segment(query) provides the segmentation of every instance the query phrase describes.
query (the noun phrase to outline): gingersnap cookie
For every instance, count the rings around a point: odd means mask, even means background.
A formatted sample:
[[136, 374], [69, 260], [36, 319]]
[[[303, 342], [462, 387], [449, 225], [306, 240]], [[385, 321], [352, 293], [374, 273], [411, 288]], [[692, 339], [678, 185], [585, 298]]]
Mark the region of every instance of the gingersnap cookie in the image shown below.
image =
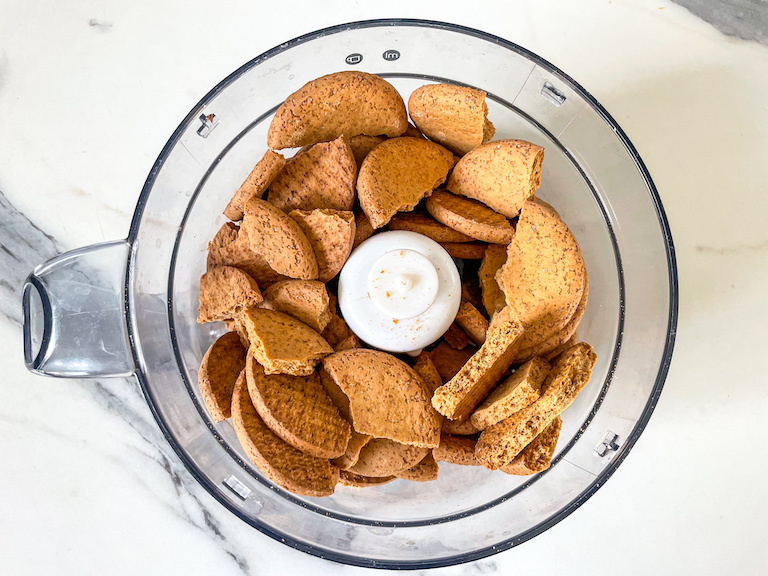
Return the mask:
[[368, 477], [353, 473], [348, 470], [341, 469], [339, 473], [339, 483], [344, 486], [351, 487], [360, 488], [378, 486], [386, 484], [396, 479], [396, 476], [382, 477]]
[[455, 321], [463, 330], [469, 338], [477, 344], [482, 345], [485, 340], [489, 324], [485, 318], [471, 303], [466, 300], [462, 299]]
[[297, 450], [271, 431], [261, 418], [252, 403], [247, 388], [245, 374], [237, 380], [232, 400], [232, 419], [236, 434], [248, 458], [268, 479], [289, 491], [301, 495], [320, 497], [332, 494], [339, 477], [338, 469], [330, 465], [328, 460], [314, 457]]
[[436, 480], [438, 476], [438, 465], [430, 450], [421, 461], [414, 466], [400, 472], [396, 476], [399, 478], [412, 481], [421, 482]]
[[325, 329], [334, 314], [331, 309], [329, 295], [325, 285], [321, 282], [310, 280], [285, 280], [272, 285], [264, 291], [263, 296], [269, 304], [269, 308], [289, 315], [301, 321], [320, 333]]
[[372, 149], [388, 138], [380, 136], [356, 135], [350, 138], [348, 142], [355, 159], [357, 169], [359, 169], [364, 159]]
[[384, 226], [398, 212], [412, 210], [418, 202], [443, 182], [453, 165], [452, 154], [442, 146], [426, 140], [405, 137], [389, 139], [376, 146], [365, 158], [358, 174], [357, 189], [360, 204], [374, 229]]
[[446, 342], [440, 342], [437, 347], [430, 351], [430, 358], [439, 374], [444, 384], [456, 375], [459, 371], [469, 360], [478, 349], [474, 347], [467, 347], [461, 350], [457, 350], [451, 347]]
[[350, 211], [342, 211], [326, 209], [316, 209], [311, 211], [294, 210], [289, 213], [290, 217], [296, 221], [308, 239], [314, 251], [319, 269], [318, 279], [322, 282], [327, 282], [338, 274], [352, 251], [355, 234], [355, 221], [354, 214]]
[[379, 351], [364, 349], [354, 349], [335, 353], [323, 359], [323, 367], [335, 384], [348, 397], [350, 414], [353, 426], [357, 432], [414, 446], [430, 448], [438, 444], [440, 424], [439, 416], [432, 407], [421, 379], [408, 365], [393, 356]]
[[263, 157], [254, 167], [247, 178], [235, 193], [224, 211], [225, 216], [235, 221], [242, 220], [244, 204], [252, 197], [261, 198], [267, 189], [286, 164], [285, 158], [280, 154], [268, 150]]
[[483, 258], [488, 245], [476, 242], [458, 243], [447, 243], [441, 242], [440, 244], [450, 256], [461, 259], [478, 260]]
[[288, 97], [276, 112], [268, 131], [267, 142], [271, 149], [293, 148], [333, 140], [342, 135], [348, 138], [361, 134], [370, 135], [399, 136], [407, 129], [407, 114], [403, 100], [395, 88], [380, 77], [362, 72], [344, 71], [323, 76], [309, 82]]
[[408, 121], [407, 127], [405, 131], [401, 136], [404, 137], [408, 137], [419, 138], [424, 139], [425, 137], [423, 133], [415, 126]]
[[307, 376], [293, 376], [281, 374], [267, 375], [260, 364], [249, 354], [246, 364], [246, 376], [249, 395], [257, 411], [267, 426], [284, 441], [304, 453], [320, 458], [337, 458], [345, 453], [350, 438], [351, 428], [348, 422], [341, 417], [322, 385], [318, 373], [313, 373]]
[[253, 279], [240, 269], [227, 266], [210, 269], [202, 275], [200, 282], [198, 321], [200, 323], [224, 320], [237, 316], [243, 308], [259, 304], [263, 299], [257, 284]]
[[402, 212], [393, 216], [388, 225], [389, 229], [394, 230], [403, 230], [415, 232], [428, 237], [437, 242], [461, 243], [466, 242], [472, 242], [473, 238], [462, 233], [439, 222], [430, 216], [416, 212]]
[[312, 373], [321, 358], [333, 352], [332, 347], [315, 331], [307, 325], [284, 313], [258, 308], [246, 308], [240, 316], [245, 325], [251, 345], [249, 351], [264, 368], [267, 374], [285, 374], [297, 376], [306, 376]]
[[270, 185], [267, 200], [273, 205], [287, 213], [293, 210], [311, 210], [318, 209], [351, 210], [354, 203], [357, 168], [354, 155], [346, 139], [342, 136], [332, 141], [315, 144], [304, 152], [291, 158]]
[[433, 449], [432, 453], [436, 461], [468, 466], [479, 466], [480, 463], [475, 456], [475, 449], [477, 438], [472, 436], [453, 436], [446, 434], [441, 434], [439, 446]]
[[225, 319], [224, 322], [229, 332], [234, 332], [239, 336], [241, 343], [246, 350], [250, 347], [250, 343], [248, 339], [244, 324], [240, 321], [239, 317], [232, 319]]
[[310, 280], [317, 278], [319, 272], [317, 260], [311, 243], [297, 222], [275, 206], [261, 199], [252, 198], [245, 204], [243, 221], [241, 230], [246, 232], [250, 249], [254, 252], [263, 256], [273, 270], [291, 278]]
[[436, 390], [432, 398], [432, 405], [438, 412], [451, 419], [461, 419], [467, 417], [484, 398], [510, 365], [516, 350], [515, 343], [523, 331], [523, 327], [508, 306], [494, 316], [490, 324], [486, 340], [480, 348], [449, 382]]
[[478, 273], [479, 282], [482, 294], [482, 298], [483, 304], [490, 318], [506, 305], [506, 299], [496, 280], [496, 274], [506, 261], [507, 255], [507, 247], [500, 245], [489, 245], [483, 257]]
[[441, 430], [442, 433], [454, 436], [469, 436], [478, 434], [481, 430], [476, 427], [471, 421], [469, 417], [457, 420], [452, 420], [444, 418]]
[[331, 460], [331, 464], [342, 470], [347, 470], [351, 467], [358, 461], [361, 449], [373, 438], [371, 436], [360, 434], [352, 429], [351, 434], [345, 453], [338, 457]]
[[272, 269], [265, 258], [250, 249], [247, 233], [231, 222], [226, 222], [220, 229], [211, 241], [208, 248], [207, 270], [224, 266], [231, 266], [242, 270], [248, 274], [261, 288], [265, 288], [275, 282], [287, 278]]
[[469, 338], [455, 321], [449, 327], [446, 332], [442, 336], [443, 340], [450, 346], [455, 349], [460, 350], [466, 347], [469, 343]]
[[372, 236], [374, 229], [370, 222], [365, 214], [362, 212], [355, 217], [355, 234], [353, 244], [353, 249]]
[[558, 416], [537, 436], [509, 463], [499, 468], [503, 472], [514, 475], [529, 475], [540, 472], [549, 468], [555, 451], [562, 424], [562, 419]]
[[[584, 314], [588, 300], [589, 290], [589, 286], [588, 277], [585, 269], [583, 294], [573, 315], [564, 327], [543, 341], [537, 342], [536, 334], [532, 332], [528, 335], [524, 334], [520, 342], [520, 349], [517, 354], [515, 359], [515, 363], [524, 362], [535, 356], [554, 357], [566, 348], [565, 343], [571, 341]], [[573, 340], [572, 344], [577, 343]]]
[[514, 238], [514, 228], [504, 216], [475, 200], [469, 198], [457, 196], [444, 190], [436, 190], [425, 202], [426, 209], [437, 221], [474, 239], [495, 244], [507, 244]]
[[474, 453], [482, 465], [492, 470], [498, 469], [509, 463], [540, 433], [571, 404], [590, 379], [592, 370], [597, 358], [591, 346], [585, 343], [580, 343], [562, 353], [553, 366], [541, 388], [541, 396], [533, 403], [498, 423], [488, 427], [481, 434]]
[[358, 346], [350, 346], [353, 348], [359, 347], [359, 342], [354, 334], [343, 319], [337, 313], [333, 313], [326, 327], [321, 333], [323, 337], [337, 352], [348, 348], [343, 348], [351, 343], [358, 342]]
[[435, 84], [420, 87], [411, 94], [408, 103], [408, 109], [410, 116], [420, 131], [432, 140], [439, 143], [458, 155], [463, 155], [492, 138], [495, 132], [493, 124], [487, 119], [488, 109], [485, 100], [485, 92], [471, 88], [445, 84]]
[[540, 184], [541, 176], [541, 166], [544, 154], [542, 147], [520, 140], [498, 140], [481, 145], [468, 152], [455, 166], [447, 183], [446, 188], [455, 194], [477, 200], [510, 219], [518, 215], [524, 202], [532, 199]]
[[584, 262], [578, 243], [569, 228], [554, 211], [537, 203], [527, 201], [523, 206], [514, 241], [508, 245], [506, 262], [496, 274], [496, 280], [504, 293], [507, 304], [527, 330], [522, 347], [533, 347], [564, 328], [575, 312], [583, 295], [586, 271]]
[[428, 448], [420, 447], [398, 443], [389, 439], [374, 438], [363, 446], [356, 463], [348, 469], [350, 472], [368, 477], [384, 477], [393, 476], [418, 464], [429, 452]]
[[422, 351], [417, 358], [413, 366], [413, 370], [418, 374], [425, 386], [430, 398], [436, 389], [440, 387], [443, 383], [440, 375], [430, 357], [430, 352]]
[[538, 399], [540, 395], [540, 389], [551, 368], [550, 364], [544, 358], [535, 357], [521, 366], [509, 377], [496, 387], [488, 397], [471, 415], [471, 421], [478, 430], [482, 430], [505, 419]]
[[204, 403], [214, 422], [219, 422], [231, 416], [231, 408], [232, 396], [237, 378], [245, 367], [246, 349], [242, 346], [239, 336], [233, 332], [227, 332], [217, 339], [208, 349], [202, 360], [198, 375], [198, 383]]

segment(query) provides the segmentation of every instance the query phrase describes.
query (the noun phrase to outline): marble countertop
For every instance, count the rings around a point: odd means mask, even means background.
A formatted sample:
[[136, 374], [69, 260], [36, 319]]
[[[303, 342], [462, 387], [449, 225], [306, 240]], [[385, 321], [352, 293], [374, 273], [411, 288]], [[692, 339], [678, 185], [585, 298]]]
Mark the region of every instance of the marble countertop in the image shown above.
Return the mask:
[[[224, 509], [194, 481], [163, 438], [136, 384], [124, 379], [91, 381], [45, 379], [26, 372], [21, 354], [20, 287], [24, 277], [37, 264], [64, 250], [125, 236], [138, 194], [156, 156], [182, 117], [217, 82], [250, 58], [295, 36], [338, 22], [396, 16], [445, 20], [484, 30], [525, 46], [569, 73], [601, 102], [625, 130], [647, 164], [665, 206], [675, 240], [680, 276], [680, 316], [675, 354], [663, 394], [647, 429], [615, 475], [576, 513], [524, 545], [474, 563], [431, 571], [442, 574], [765, 574], [768, 570], [763, 514], [768, 507], [765, 423], [768, 419], [768, 379], [762, 366], [768, 321], [768, 102], [768, 47], [764, 33], [743, 32], [743, 21], [765, 22], [764, 7], [748, 5], [725, 26], [711, 10], [701, 17], [666, 1], [477, 1], [453, 7], [397, 0], [375, 5], [335, 0], [286, 6], [237, 1], [216, 4], [171, 0], [154, 3], [0, 0], [0, 342], [3, 351], [0, 396], [0, 573], [15, 576], [45, 574], [215, 574], [219, 575], [354, 574], [374, 571], [336, 565], [298, 552], [258, 533]], [[693, 11], [702, 3], [686, 0]]]

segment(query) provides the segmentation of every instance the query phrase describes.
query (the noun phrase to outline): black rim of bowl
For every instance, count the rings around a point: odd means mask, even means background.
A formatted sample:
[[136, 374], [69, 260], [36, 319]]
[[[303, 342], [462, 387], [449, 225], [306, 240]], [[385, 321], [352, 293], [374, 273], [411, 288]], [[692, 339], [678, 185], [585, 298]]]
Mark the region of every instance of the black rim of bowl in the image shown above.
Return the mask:
[[[653, 202], [665, 244], [668, 268], [670, 305], [665, 348], [652, 392], [640, 417], [614, 459], [591, 483], [581, 494], [551, 517], [523, 533], [494, 545], [463, 554], [435, 559], [408, 561], [393, 561], [360, 557], [326, 550], [296, 539], [278, 531], [267, 525], [247, 517], [236, 507], [219, 495], [219, 490], [199, 469], [176, 441], [156, 407], [152, 393], [147, 386], [135, 348], [131, 347], [139, 383], [152, 413], [166, 439], [194, 478], [219, 502], [231, 512], [261, 532], [280, 542], [317, 557], [341, 563], [372, 568], [393, 569], [422, 569], [449, 566], [481, 559], [518, 545], [542, 533], [568, 516], [590, 498], [616, 470], [626, 457], [647, 425], [660, 396], [670, 365], [675, 339], [678, 310], [678, 281], [674, 246], [667, 218], [655, 186], [645, 165], [626, 134], [593, 96], [569, 76], [541, 57], [505, 39], [471, 28], [443, 22], [415, 19], [381, 19], [347, 23], [318, 30], [291, 40], [267, 51], [248, 62], [229, 75], [204, 96], [179, 125], [167, 142], [154, 164], [142, 189], [133, 217], [128, 237], [131, 246], [135, 242], [146, 202], [159, 172], [170, 152], [184, 132], [211, 100], [245, 72], [274, 56], [300, 44], [334, 33], [364, 28], [394, 26], [426, 27], [461, 33], [495, 43], [521, 55], [558, 77], [589, 103], [592, 107], [614, 131], [631, 156], [646, 184]], [[128, 257], [125, 290], [126, 313], [130, 318], [129, 291], [133, 257]], [[600, 404], [613, 371], [613, 365], [595, 406]], [[479, 511], [511, 497], [506, 496], [473, 511]], [[128, 326], [130, 341], [134, 342], [133, 327], [129, 321]], [[539, 475], [512, 492], [518, 492], [540, 476]], [[394, 526], [416, 525], [412, 523], [384, 523]], [[175, 337], [172, 333], [173, 348], [179, 360]], [[303, 501], [288, 497], [296, 504], [306, 506]], [[447, 518], [451, 520], [468, 515], [462, 513]], [[342, 520], [353, 520], [342, 515], [331, 514]], [[219, 436], [206, 417], [210, 429]], [[169, 288], [172, 283], [172, 274], [169, 273]], [[169, 297], [168, 307], [169, 315], [172, 309]], [[421, 522], [420, 524], [432, 524], [437, 522]], [[239, 456], [231, 453], [239, 462]], [[248, 470], [244, 462], [239, 463]]]

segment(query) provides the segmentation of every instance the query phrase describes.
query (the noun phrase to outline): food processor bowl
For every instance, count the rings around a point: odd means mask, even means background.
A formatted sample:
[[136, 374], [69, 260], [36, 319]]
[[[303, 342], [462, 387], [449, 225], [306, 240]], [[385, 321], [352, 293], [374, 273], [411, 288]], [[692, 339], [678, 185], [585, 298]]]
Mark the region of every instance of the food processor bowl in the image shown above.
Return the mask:
[[[677, 317], [677, 278], [673, 244], [665, 214], [650, 175], [627, 136], [596, 100], [570, 77], [536, 55], [501, 38], [453, 24], [414, 20], [380, 20], [351, 23], [320, 30], [277, 46], [242, 66], [210, 91], [181, 122], [158, 157], [141, 193], [127, 240], [93, 246], [65, 254], [35, 269], [23, 291], [25, 358], [30, 370], [54, 376], [90, 377], [134, 374], [164, 435], [195, 478], [226, 508], [260, 531], [292, 547], [333, 561], [380, 568], [426, 568], [462, 563], [494, 554], [534, 537], [575, 511], [605, 482], [630, 451], [652, 414], [670, 364]], [[551, 467], [531, 477], [513, 476], [476, 467], [441, 464], [438, 480], [426, 484], [399, 480], [377, 488], [359, 489], [339, 486], [331, 497], [299, 497], [269, 482], [246, 458], [229, 420], [215, 424], [206, 412], [197, 384], [198, 367], [207, 348], [225, 329], [223, 323], [196, 323], [199, 279], [205, 268], [207, 244], [225, 220], [222, 209], [265, 151], [268, 123], [282, 100], [311, 79], [340, 70], [359, 70], [383, 76], [407, 99], [412, 90], [426, 83], [446, 82], [485, 90], [489, 116], [496, 128], [495, 139], [525, 139], [546, 148], [539, 197], [555, 206], [579, 240], [590, 277], [590, 299], [576, 336], [592, 345], [599, 356], [590, 382], [563, 415], [563, 427]]]

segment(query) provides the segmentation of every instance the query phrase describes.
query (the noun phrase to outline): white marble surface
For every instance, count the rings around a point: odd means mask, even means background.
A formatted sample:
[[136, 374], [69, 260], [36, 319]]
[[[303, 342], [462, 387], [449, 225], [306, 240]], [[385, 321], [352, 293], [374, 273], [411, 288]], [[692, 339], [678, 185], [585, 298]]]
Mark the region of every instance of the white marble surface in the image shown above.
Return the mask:
[[[479, 562], [435, 571], [442, 574], [765, 574], [768, 570], [763, 516], [768, 507], [765, 423], [768, 419], [768, 379], [763, 365], [768, 321], [768, 103], [768, 47], [727, 37], [674, 4], [641, 2], [476, 1], [454, 5], [393, 0], [375, 5], [330, 0], [320, 3], [199, 2], [36, 1], [0, 0], [0, 190], [9, 202], [55, 241], [0, 211], [3, 243], [13, 234], [36, 237], [40, 261], [58, 250], [124, 237], [138, 193], [154, 159], [181, 118], [208, 89], [242, 63], [278, 43], [320, 27], [357, 19], [396, 16], [442, 19], [482, 29], [521, 44], [556, 64], [587, 88], [621, 124], [642, 155], [658, 187], [672, 227], [680, 271], [680, 321], [674, 360], [663, 394], [648, 428], [616, 475], [576, 513], [527, 544]], [[22, 360], [18, 308], [12, 305], [0, 319], [2, 382], [0, 388], [0, 571], [3, 575], [74, 574], [359, 574], [364, 570], [336, 565], [294, 551], [260, 534], [227, 512], [196, 484], [165, 443], [135, 384], [121, 380], [87, 382], [46, 379], [26, 373]], [[17, 282], [20, 269], [35, 264], [33, 249], [26, 262], [3, 268], [0, 278]]]

